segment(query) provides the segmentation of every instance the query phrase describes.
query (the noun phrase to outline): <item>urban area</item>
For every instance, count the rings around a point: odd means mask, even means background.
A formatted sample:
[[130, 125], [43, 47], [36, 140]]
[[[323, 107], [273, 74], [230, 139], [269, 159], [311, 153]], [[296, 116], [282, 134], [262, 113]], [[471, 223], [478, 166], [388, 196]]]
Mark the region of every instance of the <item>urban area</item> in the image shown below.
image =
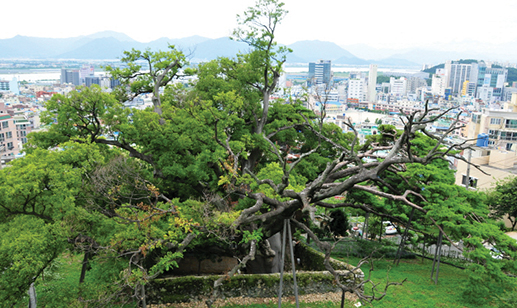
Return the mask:
[[[462, 142], [469, 139], [474, 145], [473, 149], [461, 154], [468, 160], [483, 167], [489, 175], [469, 167], [465, 162], [455, 160], [450, 163], [457, 169], [457, 185], [467, 185], [474, 189], [492, 187], [497, 179], [505, 178], [517, 171], [514, 167], [517, 148], [517, 81], [508, 82], [508, 70], [516, 70], [510, 63], [494, 63], [475, 60], [452, 60], [435, 66], [425, 65], [421, 71], [382, 69], [373, 64], [366, 69], [359, 67], [333, 72], [332, 60], [318, 60], [305, 67], [298, 66], [289, 70], [294, 71], [299, 68], [300, 72], [285, 73], [281, 76], [278, 89], [271, 98], [302, 99], [305, 107], [319, 114], [324, 113], [324, 121], [334, 123], [346, 131], [351, 130], [345, 123], [350, 121], [358, 130], [363, 141], [365, 136], [376, 134], [379, 124], [390, 124], [400, 129], [403, 125], [401, 115], [426, 108], [433, 108], [436, 115], [454, 106], [447, 116], [428, 125], [431, 132], [446, 132], [454, 121], [459, 128], [449, 137], [451, 142]], [[94, 64], [74, 63], [75, 68], [61, 68], [59, 80], [24, 81], [24, 74], [14, 74], [12, 80], [0, 79], [0, 111], [1, 115], [0, 151], [2, 155], [2, 167], [23, 154], [23, 146], [27, 141], [27, 133], [44, 129], [40, 124], [39, 115], [45, 102], [57, 93], [65, 95], [79, 86], [97, 85], [108, 92], [120, 84], [102, 72], [95, 72]], [[125, 103], [127, 108], [145, 109], [152, 106], [151, 95], [142, 95]], [[175, 81], [188, 86], [196, 77], [182, 77]], [[4, 64], [3, 68], [20, 69], [25, 65], [11, 65]]]

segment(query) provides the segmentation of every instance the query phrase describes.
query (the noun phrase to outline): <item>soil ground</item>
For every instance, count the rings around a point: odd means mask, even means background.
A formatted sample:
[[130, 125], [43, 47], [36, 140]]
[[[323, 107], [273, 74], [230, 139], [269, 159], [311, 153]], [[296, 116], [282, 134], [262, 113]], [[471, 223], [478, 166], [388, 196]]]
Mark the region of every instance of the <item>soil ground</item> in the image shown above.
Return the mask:
[[[261, 304], [269, 304], [278, 302], [278, 298], [249, 298], [242, 297], [238, 298], [234, 298], [220, 299], [215, 302], [213, 306], [216, 307], [223, 307], [230, 304], [238, 305]], [[340, 303], [342, 294], [340, 291], [335, 293], [313, 294], [299, 296], [299, 301], [304, 303], [323, 302], [333, 302]], [[206, 307], [206, 303], [197, 301], [199, 302], [180, 303], [176, 304], [154, 305], [150, 306], [153, 308], [162, 308], [166, 307], [179, 308], [188, 308], [192, 307], [201, 308]], [[357, 301], [357, 296], [347, 292], [345, 296], [347, 301]], [[295, 296], [290, 296], [288, 297], [283, 297], [281, 302], [295, 303]]]

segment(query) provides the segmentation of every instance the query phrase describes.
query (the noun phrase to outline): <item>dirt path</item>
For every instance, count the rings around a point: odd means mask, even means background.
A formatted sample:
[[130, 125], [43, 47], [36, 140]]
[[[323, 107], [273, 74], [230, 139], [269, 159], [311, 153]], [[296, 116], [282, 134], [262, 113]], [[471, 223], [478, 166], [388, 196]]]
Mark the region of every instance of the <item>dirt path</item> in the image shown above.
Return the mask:
[[[238, 305], [261, 304], [275, 304], [278, 302], [278, 298], [249, 298], [241, 297], [239, 298], [235, 298], [219, 299], [214, 303], [214, 307], [223, 307], [230, 304]], [[308, 303], [319, 302], [331, 302], [341, 303], [341, 292], [337, 292], [335, 293], [313, 294], [307, 295], [303, 295], [299, 297], [300, 302]], [[152, 308], [161, 308], [165, 307], [180, 308], [185, 308], [196, 307], [203, 308], [207, 306], [204, 302], [190, 302], [190, 303], [155, 305], [151, 305]], [[288, 297], [283, 297], [281, 302], [295, 303], [295, 299], [293, 295]], [[357, 298], [354, 294], [346, 293], [346, 300], [351, 301], [357, 301]]]

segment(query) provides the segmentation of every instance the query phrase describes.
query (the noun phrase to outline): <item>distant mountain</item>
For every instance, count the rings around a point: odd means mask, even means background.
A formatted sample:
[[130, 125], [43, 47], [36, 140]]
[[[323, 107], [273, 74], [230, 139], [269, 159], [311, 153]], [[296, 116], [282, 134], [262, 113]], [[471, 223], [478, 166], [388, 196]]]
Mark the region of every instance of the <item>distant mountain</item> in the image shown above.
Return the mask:
[[53, 58], [58, 54], [73, 49], [75, 44], [80, 38], [75, 38], [55, 39], [21, 36], [19, 35], [12, 38], [0, 40], [0, 58]]
[[[211, 39], [199, 36], [194, 36], [178, 39], [162, 38], [146, 43], [139, 42], [122, 33], [111, 31], [104, 31], [89, 35], [62, 39], [17, 36], [9, 39], [0, 39], [0, 58], [66, 59], [113, 59], [120, 58], [125, 50], [137, 49], [166, 50], [169, 45], [173, 45], [186, 54], [192, 63], [207, 61], [221, 57], [232, 57], [241, 52], [247, 52], [250, 46], [225, 38]], [[330, 60], [335, 64], [346, 65], [367, 65], [371, 63], [377, 63], [388, 66], [415, 66], [415, 64], [403, 57], [395, 57], [379, 61], [364, 60], [356, 56], [345, 49], [331, 42], [310, 40], [297, 42], [288, 46], [294, 51], [287, 58], [287, 62], [303, 64], [321, 59]]]
[[371, 61], [371, 62], [380, 66], [384, 66], [403, 67], [421, 67], [421, 65], [415, 62], [410, 61], [406, 59], [398, 58], [394, 57], [390, 57], [385, 59], [375, 61]]
[[347, 65], [368, 65], [372, 63], [373, 62], [366, 61], [366, 60], [355, 57], [351, 57], [343, 56], [333, 61], [332, 63], [336, 64]]
[[369, 46], [365, 44], [354, 44], [352, 45], [341, 45], [340, 47], [347, 50], [358, 57], [365, 59], [375, 60], [379, 61], [383, 59], [389, 58], [395, 54], [409, 51], [410, 49], [397, 50], [393, 49], [385, 48], [376, 48]]
[[133, 48], [139, 48], [141, 45], [141, 43], [134, 41], [133, 42], [127, 41], [120, 41], [115, 38], [111, 37], [107, 37], [103, 38], [98, 38], [94, 39], [75, 49], [64, 53], [57, 56], [57, 58], [64, 59], [115, 59], [120, 58], [125, 50], [129, 50]]
[[241, 42], [237, 42], [225, 37], [221, 38], [208, 40], [199, 44], [195, 45], [193, 49], [190, 50], [192, 59], [191, 62], [202, 62], [212, 60], [218, 57], [234, 57], [237, 53], [242, 52], [246, 52], [250, 47], [246, 44]]
[[112, 31], [101, 31], [103, 32], [98, 32], [90, 35], [84, 36], [82, 37], [90, 39], [107, 38], [114, 38], [122, 42], [138, 42], [127, 35], [123, 33]]
[[[293, 53], [289, 56], [298, 61], [303, 60], [304, 63], [310, 62], [314, 62], [320, 59], [330, 60], [334, 62], [339, 59], [340, 64], [355, 64], [358, 62], [365, 61], [358, 58], [346, 50], [340, 47], [335, 43], [316, 40], [308, 40], [304, 41], [299, 41], [287, 46], [293, 50]], [[289, 57], [288, 60], [292, 60]]]
[[149, 48], [153, 50], [166, 50], [169, 45], [173, 45], [181, 50], [185, 51], [192, 48], [197, 45], [207, 41], [212, 40], [211, 39], [199, 36], [193, 36], [184, 38], [176, 39], [172, 39], [164, 37], [158, 39], [144, 44], [147, 46], [144, 48]]
[[410, 61], [424, 64], [425, 63], [436, 63], [445, 62], [446, 60], [455, 59], [458, 57], [461, 57], [461, 53], [458, 52], [442, 51], [431, 49], [425, 49], [417, 48], [419, 49], [414, 49], [407, 51], [403, 53], [399, 53], [392, 56], [397, 58], [406, 59]]

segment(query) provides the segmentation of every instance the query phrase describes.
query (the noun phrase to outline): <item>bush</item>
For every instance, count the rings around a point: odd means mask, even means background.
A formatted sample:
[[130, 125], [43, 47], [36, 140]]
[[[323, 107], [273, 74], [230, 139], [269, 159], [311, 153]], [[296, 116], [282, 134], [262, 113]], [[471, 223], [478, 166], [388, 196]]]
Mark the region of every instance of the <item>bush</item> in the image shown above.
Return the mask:
[[468, 274], [468, 279], [462, 287], [462, 296], [465, 302], [479, 306], [486, 306], [492, 301], [497, 301], [503, 303], [502, 307], [507, 307], [513, 302], [515, 302], [515, 296], [510, 296], [510, 294], [515, 294], [517, 291], [517, 285], [515, 278], [507, 276], [506, 274], [501, 271], [499, 263], [493, 260], [487, 260], [487, 264], [483, 266], [479, 264], [472, 264], [467, 268]]
[[[335, 256], [344, 258], [350, 256], [354, 257], [363, 258], [371, 255], [375, 258], [384, 258], [395, 259], [398, 248], [398, 246], [387, 242], [381, 243], [374, 241], [358, 239], [337, 245], [334, 251]], [[401, 255], [401, 258], [406, 259], [412, 259], [416, 257], [413, 253], [404, 251]]]
[[329, 224], [330, 231], [336, 235], [347, 236], [347, 233], [350, 227], [349, 228], [348, 218], [346, 214], [341, 210], [335, 210], [330, 213], [330, 216], [331, 220]]

